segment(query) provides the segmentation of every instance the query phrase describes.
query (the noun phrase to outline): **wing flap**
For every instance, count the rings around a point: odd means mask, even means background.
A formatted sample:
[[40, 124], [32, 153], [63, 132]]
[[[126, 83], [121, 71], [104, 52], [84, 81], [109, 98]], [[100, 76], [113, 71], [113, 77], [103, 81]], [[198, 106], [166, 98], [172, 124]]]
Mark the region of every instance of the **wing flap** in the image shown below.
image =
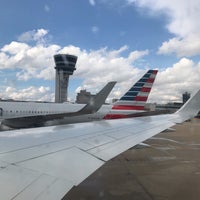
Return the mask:
[[[55, 187], [55, 186], [58, 180], [57, 178], [49, 176], [45, 174], [43, 174], [31, 184], [29, 185], [13, 199], [16, 200], [27, 200], [27, 199], [31, 200], [40, 199], [45, 196], [49, 193], [51, 194], [54, 193], [54, 197], [57, 193], [56, 190], [52, 190], [55, 192], [51, 192], [50, 189], [54, 189], [52, 187], [56, 188]], [[59, 191], [59, 196], [57, 196], [58, 199], [58, 197], [62, 198], [62, 195], [66, 194], [64, 193], [68, 187], [71, 188], [72, 184], [71, 182], [71, 184], [66, 181], [64, 183], [64, 187], [63, 192]], [[63, 184], [59, 184], [59, 187], [63, 186], [61, 185]], [[45, 198], [48, 199], [50, 198]], [[43, 199], [45, 199], [44, 197]]]
[[27, 160], [34, 159], [38, 157], [40, 157], [63, 150], [72, 148], [75, 143], [76, 145], [76, 140], [72, 139], [70, 140], [59, 141], [43, 144], [39, 145], [22, 149], [17, 150], [8, 152], [6, 153], [0, 154], [0, 159], [7, 162], [12, 163], [16, 163], [23, 162]]
[[0, 171], [0, 185], [1, 195], [1, 199], [7, 200], [8, 199], [13, 199], [18, 195], [24, 191], [24, 189], [30, 185], [37, 180], [40, 176], [40, 175], [38, 172], [26, 169], [13, 165], [9, 165], [1, 170]]
[[86, 143], [92, 146], [93, 147], [89, 147], [92, 148], [104, 145], [110, 143], [114, 142], [116, 140], [113, 138], [109, 137], [105, 135], [96, 135], [98, 136], [93, 137], [95, 136], [91, 136], [90, 138], [83, 139], [82, 142]]
[[11, 199], [18, 199], [22, 200], [31, 199], [61, 199], [64, 194], [68, 191], [75, 185], [79, 184], [81, 182], [102, 165], [105, 163], [100, 160], [77, 148], [70, 148], [67, 149], [51, 153], [38, 157], [32, 158], [6, 166], [7, 164], [1, 161], [0, 163], [3, 169], [0, 170], [0, 186], [1, 196], [4, 200]]
[[[69, 191], [72, 187], [73, 185], [68, 183], [68, 182], [64, 180], [56, 179], [52, 184], [47, 186], [44, 191], [43, 191], [33, 200], [54, 200], [58, 199], [58, 200], [62, 199], [62, 198], [66, 193], [66, 191]], [[24, 198], [24, 200], [31, 199], [29, 198]], [[29, 193], [27, 193], [27, 197], [29, 197]], [[22, 198], [19, 198], [19, 200], [22, 200]], [[30, 192], [31, 190], [33, 188], [30, 188]]]
[[12, 165], [7, 166], [7, 167], [0, 171], [0, 182], [1, 198], [5, 200], [25, 200], [30, 199], [28, 200], [42, 199], [40, 200], [46, 199], [51, 200], [60, 199], [65, 195], [66, 191], [70, 190], [73, 185], [75, 185], [71, 182], [64, 180], [59, 179], [55, 177], [50, 176], [46, 174], [42, 174], [37, 171], [35, 171], [21, 167], [22, 166]]
[[56, 177], [60, 179], [64, 179], [70, 181], [75, 185], [77, 185], [94, 171], [102, 165], [104, 164], [104, 162], [77, 148], [69, 148], [71, 149], [67, 149], [52, 153], [51, 153], [47, 155], [35, 158], [18, 163], [18, 165], [22, 166], [22, 167], [34, 170], [34, 171], [38, 171], [42, 173], [45, 173], [51, 176]]

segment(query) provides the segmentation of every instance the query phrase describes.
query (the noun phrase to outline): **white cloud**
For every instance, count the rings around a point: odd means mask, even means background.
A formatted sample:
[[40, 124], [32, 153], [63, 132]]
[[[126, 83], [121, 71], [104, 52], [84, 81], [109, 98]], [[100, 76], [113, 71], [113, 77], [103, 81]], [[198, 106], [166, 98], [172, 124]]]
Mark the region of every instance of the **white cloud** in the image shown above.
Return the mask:
[[35, 41], [39, 43], [44, 43], [45, 41], [45, 37], [48, 33], [48, 31], [44, 29], [38, 29], [36, 30], [28, 31], [22, 34], [18, 37], [18, 40], [21, 42], [26, 42]]
[[44, 29], [39, 29], [36, 31], [35, 32], [33, 36], [33, 38], [35, 41], [39, 41], [39, 40], [44, 38], [44, 36], [48, 34], [48, 31]]
[[89, 0], [90, 5], [95, 6], [96, 3], [95, 0]]
[[68, 53], [70, 52], [78, 56], [77, 69], [74, 74], [73, 78], [79, 78], [83, 79], [83, 84], [76, 90], [78, 91], [81, 89], [86, 89], [94, 93], [101, 89], [107, 82], [112, 81], [118, 81], [118, 85], [115, 88], [113, 94], [118, 94], [119, 95], [114, 97], [118, 97], [124, 92], [123, 88], [127, 89], [131, 86], [135, 79], [138, 75], [142, 75], [145, 71], [134, 67], [134, 62], [148, 54], [148, 50], [142, 51], [136, 51], [130, 52], [128, 56], [126, 57], [121, 56], [121, 54], [128, 50], [128, 46], [123, 46], [119, 49], [115, 50], [109, 50], [108, 48], [104, 48], [94, 51], [90, 51], [82, 50], [79, 48], [70, 46], [64, 48], [59, 52], [64, 53]]
[[0, 49], [0, 69], [18, 69], [16, 76], [18, 80], [28, 80], [32, 78], [42, 78], [46, 80], [50, 80], [54, 79], [54, 66], [53, 55], [57, 53], [61, 48], [60, 46], [56, 45], [48, 45], [41, 43], [37, 43], [37, 41], [41, 41], [46, 36], [47, 32], [47, 31], [43, 29], [38, 29], [40, 30], [26, 32], [26, 34], [21, 34], [24, 35], [28, 35], [36, 41], [36, 44], [32, 46], [27, 44], [24, 42], [20, 42], [14, 41], [4, 46]]
[[[54, 81], [55, 73], [53, 55], [60, 53], [65, 53], [77, 55], [78, 57], [77, 69], [74, 74], [73, 78], [80, 78], [84, 80], [81, 86], [90, 90], [96, 88], [93, 92], [97, 92], [104, 85], [109, 81], [116, 80], [120, 82], [122, 86], [123, 85], [129, 87], [129, 81], [132, 81], [138, 74], [143, 73], [143, 70], [138, 69], [134, 66], [134, 62], [148, 54], [148, 50], [140, 51], [133, 51], [129, 53], [127, 57], [120, 55], [128, 50], [128, 46], [123, 46], [118, 49], [110, 50], [106, 47], [98, 50], [92, 50], [88, 51], [72, 45], [61, 47], [57, 45], [53, 44], [49, 45], [45, 44], [46, 45], [41, 44], [29, 45], [24, 42], [14, 41], [2, 47], [0, 51], [0, 70], [9, 69], [17, 69], [16, 75], [16, 79], [22, 81], [28, 81], [31, 79], [35, 78]], [[39, 31], [30, 31], [31, 38], [38, 38], [42, 39], [42, 37], [46, 36], [46, 31], [42, 29]], [[17, 99], [20, 97], [16, 95], [19, 92], [14, 93]], [[119, 85], [118, 90], [120, 90], [119, 88], [124, 87]], [[27, 93], [26, 92], [22, 90], [23, 93]]]
[[143, 51], [135, 51], [130, 53], [129, 55], [129, 59], [133, 61], [133, 62], [138, 59], [142, 58], [144, 56], [149, 54], [149, 51], [147, 50]]
[[99, 27], [95, 26], [94, 25], [91, 29], [93, 33], [95, 33], [99, 32]]
[[[117, 83], [111, 95], [110, 94], [110, 99], [114, 98], [118, 98], [122, 96], [147, 70], [142, 70], [134, 66], [134, 63], [130, 55], [135, 53], [131, 52], [126, 58], [115, 55], [113, 58], [112, 50], [110, 53], [107, 49], [103, 49], [99, 52], [91, 52], [90, 54], [82, 56], [81, 54], [79, 57], [79, 62], [74, 76], [78, 77], [82, 77], [84, 80], [82, 86], [77, 89], [78, 92], [81, 89], [86, 89], [95, 93], [109, 81], [116, 80]], [[193, 93], [200, 88], [200, 63], [196, 63], [191, 60], [186, 58], [182, 58], [176, 63], [158, 72], [158, 74], [150, 96], [149, 101], [150, 102], [166, 103], [172, 101], [182, 101], [182, 93], [187, 92]], [[142, 55], [145, 55], [145, 51], [141, 53], [141, 57], [138, 59], [142, 58]]]
[[[118, 82], [109, 98], [118, 98], [138, 80], [146, 71], [135, 66], [137, 62], [144, 58], [149, 52], [148, 50], [138, 51], [139, 50], [132, 51], [125, 45], [117, 49], [102, 48], [97, 50], [90, 50], [90, 51], [71, 45], [63, 47], [55, 44], [36, 44], [31, 46], [24, 42], [13, 41], [0, 49], [0, 62], [1, 76], [4, 76], [4, 70], [12, 69], [12, 70], [16, 69], [16, 86], [18, 81], [29, 81], [30, 79], [51, 80], [54, 82], [55, 73], [53, 55], [60, 53], [72, 54], [78, 56], [77, 69], [74, 74], [70, 79], [79, 79], [83, 80], [82, 84], [77, 87], [79, 89], [86, 89], [94, 93], [98, 91], [109, 81], [118, 81]], [[150, 97], [151, 102], [167, 101], [180, 99], [181, 93], [187, 91], [192, 92], [200, 87], [200, 83], [199, 79], [200, 75], [200, 63], [196, 63], [191, 60], [186, 58], [182, 58], [172, 66], [167, 67], [158, 74], [155, 86]], [[7, 86], [1, 93], [1, 97], [4, 96], [15, 99], [34, 100], [53, 100], [54, 95], [46, 87], [42, 86], [37, 88], [32, 86], [24, 89], [18, 89], [14, 87], [14, 85]], [[35, 31], [39, 37], [46, 36], [43, 31]], [[6, 95], [2, 95], [6, 92]]]
[[196, 91], [200, 88], [200, 63], [195, 63], [191, 60], [186, 58], [182, 58], [176, 63], [172, 66], [165, 69], [159, 72], [157, 76], [155, 85], [152, 92], [150, 96], [151, 96], [150, 101], [154, 102], [158, 102], [158, 98], [160, 102], [181, 101], [182, 101], [182, 93], [187, 92], [185, 91], [192, 93]]
[[189, 56], [187, 57], [198, 55], [200, 52], [200, 43], [199, 36], [195, 35], [189, 35], [189, 36], [182, 39], [180, 38], [175, 37], [165, 42], [164, 41], [162, 45], [160, 48], [159, 47], [158, 54], [167, 54], [176, 53], [178, 57], [180, 57]]
[[9, 86], [5, 88], [5, 92], [4, 93], [0, 93], [1, 97], [2, 97], [5, 99], [23, 100], [30, 101], [36, 101], [34, 100], [43, 101], [54, 101], [54, 93], [52, 93], [51, 94], [50, 89], [51, 88], [42, 86], [38, 87], [30, 86], [30, 87], [22, 89], [19, 89], [12, 87]]
[[44, 9], [47, 13], [48, 11], [49, 13], [50, 9], [49, 5], [45, 4], [44, 7]]
[[27, 51], [29, 49], [29, 45], [27, 45], [27, 44], [14, 41], [9, 44], [4, 46], [1, 50], [2, 52], [14, 55], [19, 54], [17, 53], [21, 52], [19, 53]]
[[168, 41], [163, 42], [162, 46], [160, 47], [158, 52], [161, 54], [169, 54], [174, 53], [180, 56], [192, 56], [200, 54], [200, 44], [199, 40], [200, 30], [200, 24], [198, 20], [200, 17], [200, 0], [175, 0], [171, 1], [155, 0], [126, 0], [129, 4], [133, 4], [139, 7], [143, 8], [147, 8], [150, 12], [151, 15], [158, 15], [163, 14], [167, 17], [168, 21], [167, 27], [168, 31], [176, 36]]

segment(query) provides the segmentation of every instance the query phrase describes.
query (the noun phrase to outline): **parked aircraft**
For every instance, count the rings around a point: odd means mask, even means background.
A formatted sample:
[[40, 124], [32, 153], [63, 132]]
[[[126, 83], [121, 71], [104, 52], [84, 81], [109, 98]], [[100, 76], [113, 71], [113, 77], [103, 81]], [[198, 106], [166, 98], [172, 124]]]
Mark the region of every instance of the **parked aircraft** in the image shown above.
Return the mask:
[[112, 105], [104, 105], [97, 111], [99, 112], [86, 113], [83, 115], [79, 113], [71, 115], [65, 113], [61, 115], [60, 114], [64, 112], [77, 112], [81, 110], [86, 104], [73, 104], [47, 103], [25, 102], [0, 102], [0, 115], [1, 125], [2, 129], [8, 128], [20, 128], [40, 126], [45, 126], [70, 123], [85, 122], [96, 120], [107, 119], [114, 119], [127, 117], [130, 114], [136, 113], [144, 111], [144, 107], [149, 95], [157, 73], [157, 70], [150, 70], [140, 79], [121, 97], [119, 101], [118, 101]]
[[[31, 126], [43, 124], [43, 122], [54, 119], [61, 119], [65, 117], [75, 117], [85, 115], [92, 114], [98, 111], [105, 102], [106, 99], [110, 93], [116, 83], [117, 82], [109, 82], [106, 86], [89, 101], [89, 103], [77, 109], [75, 104], [70, 105], [72, 106], [67, 107], [67, 112], [58, 112], [57, 110], [53, 109], [45, 110], [49, 114], [44, 115], [43, 112], [46, 112], [45, 111], [41, 109], [43, 111], [39, 111], [39, 109], [34, 111], [30, 111], [31, 107], [27, 110], [28, 106], [35, 105], [36, 107], [37, 103], [27, 102], [0, 102], [0, 103], [4, 109], [0, 107], [1, 113], [1, 129], [7, 129], [11, 127], [18, 128], [31, 127]], [[62, 104], [56, 104], [57, 108], [62, 108]], [[10, 109], [10, 112], [4, 108]], [[48, 103], [49, 106], [54, 104]], [[23, 105], [26, 107], [22, 108], [22, 106]], [[40, 102], [38, 105], [41, 106]], [[21, 106], [19, 109], [19, 105]], [[7, 107], [10, 106], [9, 108]]]
[[136, 118], [130, 118], [111, 120], [104, 120], [85, 123], [80, 123], [45, 127], [7, 131], [0, 132], [0, 189], [1, 199], [6, 200], [34, 200], [32, 199], [42, 200], [46, 199], [51, 200], [57, 200], [62, 198], [72, 187], [77, 185], [105, 163], [109, 160], [132, 147], [176, 124], [180, 123], [193, 117], [200, 111], [200, 89], [194, 96], [190, 98], [182, 108], [173, 114], [161, 115]]

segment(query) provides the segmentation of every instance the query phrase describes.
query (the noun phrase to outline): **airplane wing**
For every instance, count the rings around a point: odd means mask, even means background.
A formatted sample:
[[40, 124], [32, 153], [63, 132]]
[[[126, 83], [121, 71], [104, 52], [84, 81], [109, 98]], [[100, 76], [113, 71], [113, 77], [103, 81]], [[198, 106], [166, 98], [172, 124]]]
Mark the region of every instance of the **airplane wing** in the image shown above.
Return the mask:
[[31, 116], [15, 117], [9, 118], [2, 120], [1, 124], [13, 128], [22, 128], [31, 127], [39, 125], [42, 126], [43, 123], [48, 121], [50, 120], [61, 119], [65, 117], [80, 116], [80, 115], [91, 114], [97, 112], [105, 101], [107, 97], [110, 93], [116, 83], [116, 82], [112, 81], [114, 82], [109, 82], [102, 90], [93, 97], [91, 98], [90, 102], [83, 107], [83, 108], [76, 112], [68, 112], [52, 114], [35, 115]]
[[45, 200], [43, 199], [54, 200], [61, 199], [73, 186], [78, 184], [109, 160], [137, 144], [142, 142], [149, 138], [174, 125], [182, 122], [195, 116], [200, 109], [200, 89], [180, 110], [173, 114], [149, 116], [138, 118], [131, 118], [99, 121], [87, 123], [74, 124], [18, 130], [0, 132], [0, 189], [1, 199], [6, 200], [36, 200]]

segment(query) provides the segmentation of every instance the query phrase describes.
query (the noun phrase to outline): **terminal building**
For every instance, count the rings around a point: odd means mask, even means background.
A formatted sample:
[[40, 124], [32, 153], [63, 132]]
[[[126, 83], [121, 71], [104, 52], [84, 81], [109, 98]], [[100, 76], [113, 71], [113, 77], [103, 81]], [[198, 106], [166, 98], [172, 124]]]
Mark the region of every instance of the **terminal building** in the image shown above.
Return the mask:
[[156, 106], [156, 110], [167, 110], [173, 112], [181, 108], [181, 106], [183, 106], [187, 101], [190, 97], [190, 93], [186, 92], [182, 94], [182, 102], [172, 102], [165, 104], [157, 104]]
[[77, 94], [76, 99], [76, 103], [81, 104], [85, 104], [89, 103], [91, 98], [96, 95], [93, 95], [89, 92], [85, 90], [79, 90], [81, 91]]

